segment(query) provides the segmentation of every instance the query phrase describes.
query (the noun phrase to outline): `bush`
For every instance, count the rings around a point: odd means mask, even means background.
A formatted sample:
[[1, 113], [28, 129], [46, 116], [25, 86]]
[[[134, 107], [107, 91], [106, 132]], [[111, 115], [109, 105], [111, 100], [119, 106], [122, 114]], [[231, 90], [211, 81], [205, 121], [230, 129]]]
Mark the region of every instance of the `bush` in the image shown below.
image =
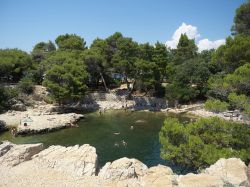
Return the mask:
[[246, 125], [226, 121], [216, 117], [211, 118], [202, 118], [195, 122], [184, 125], [180, 123], [177, 119], [173, 118], [167, 118], [164, 123], [159, 134], [160, 140], [161, 145], [162, 143], [161, 154], [161, 158], [172, 161], [176, 164], [180, 164], [182, 167], [186, 167], [192, 169], [201, 169], [213, 164], [220, 158], [239, 157], [248, 164], [250, 161], [250, 155], [248, 154], [250, 151], [250, 127]]
[[16, 89], [10, 88], [8, 88], [0, 87], [0, 112], [2, 112], [9, 109], [11, 105], [10, 104], [10, 100], [16, 97], [17, 97], [18, 94], [17, 93]]
[[242, 110], [243, 109], [246, 107], [246, 104], [247, 106], [249, 102], [249, 98], [245, 95], [244, 94], [238, 95], [235, 93], [230, 93], [228, 97], [230, 105], [234, 108]]
[[26, 94], [31, 94], [33, 92], [34, 88], [34, 83], [32, 79], [28, 77], [23, 77], [25, 78], [22, 78], [18, 84], [18, 89], [22, 92]]
[[215, 112], [217, 113], [226, 111], [228, 109], [229, 105], [228, 103], [215, 99], [210, 99], [206, 101], [205, 104], [205, 109], [210, 111]]

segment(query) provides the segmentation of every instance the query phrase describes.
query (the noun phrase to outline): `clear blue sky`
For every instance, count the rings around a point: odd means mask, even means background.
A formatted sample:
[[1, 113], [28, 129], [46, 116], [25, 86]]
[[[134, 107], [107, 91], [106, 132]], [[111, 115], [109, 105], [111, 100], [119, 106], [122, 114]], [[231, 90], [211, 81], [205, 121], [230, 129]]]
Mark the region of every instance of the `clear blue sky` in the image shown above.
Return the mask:
[[175, 30], [184, 22], [197, 27], [200, 34], [210, 40], [215, 40], [225, 38], [229, 35], [236, 8], [246, 0], [67, 0], [0, 0], [0, 48], [17, 48], [28, 51], [31, 51], [34, 45], [41, 41], [55, 40], [58, 35], [68, 33], [74, 33], [81, 36], [86, 40], [88, 46], [97, 37], [104, 38], [119, 30], [123, 35], [128, 36], [141, 43], [146, 42], [155, 43], [157, 40], [164, 43], [171, 38]]

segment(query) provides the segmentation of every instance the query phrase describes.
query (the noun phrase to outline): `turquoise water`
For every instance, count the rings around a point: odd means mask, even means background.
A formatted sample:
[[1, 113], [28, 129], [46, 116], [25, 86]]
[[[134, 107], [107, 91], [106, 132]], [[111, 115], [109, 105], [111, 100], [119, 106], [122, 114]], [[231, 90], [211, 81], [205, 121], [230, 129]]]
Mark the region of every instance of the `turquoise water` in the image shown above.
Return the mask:
[[[85, 119], [81, 120], [78, 124], [79, 128], [69, 128], [46, 134], [35, 135], [22, 137], [12, 137], [9, 131], [0, 134], [0, 140], [8, 140], [14, 143], [32, 143], [43, 142], [45, 147], [52, 145], [58, 145], [69, 146], [78, 144], [80, 145], [85, 144], [89, 144], [95, 147], [99, 158], [99, 162], [101, 166], [108, 162], [125, 156], [129, 158], [137, 158], [148, 166], [152, 166], [160, 164], [170, 165], [178, 170], [178, 167], [172, 165], [168, 162], [164, 161], [160, 158], [160, 153], [159, 132], [164, 120], [167, 115], [163, 113], [146, 112], [114, 111], [108, 111], [100, 116], [99, 113], [90, 113], [85, 115]], [[189, 119], [182, 116], [176, 116], [182, 121], [186, 121]], [[122, 141], [126, 141], [127, 146], [122, 145]], [[134, 129], [130, 129], [132, 125]]]

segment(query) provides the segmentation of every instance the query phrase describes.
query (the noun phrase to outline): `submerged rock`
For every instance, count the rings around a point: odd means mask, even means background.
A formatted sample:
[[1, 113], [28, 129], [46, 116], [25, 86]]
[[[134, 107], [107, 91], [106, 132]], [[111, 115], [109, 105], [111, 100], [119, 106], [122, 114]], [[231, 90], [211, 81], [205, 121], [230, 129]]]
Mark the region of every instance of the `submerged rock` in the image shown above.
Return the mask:
[[55, 146], [51, 146], [33, 157], [34, 162], [38, 164], [42, 167], [46, 167], [55, 169], [56, 170], [69, 173], [74, 176], [93, 176], [95, 175], [97, 171], [97, 166], [98, 162], [97, 158], [96, 149], [88, 144], [85, 144], [81, 146], [77, 145], [71, 147]]

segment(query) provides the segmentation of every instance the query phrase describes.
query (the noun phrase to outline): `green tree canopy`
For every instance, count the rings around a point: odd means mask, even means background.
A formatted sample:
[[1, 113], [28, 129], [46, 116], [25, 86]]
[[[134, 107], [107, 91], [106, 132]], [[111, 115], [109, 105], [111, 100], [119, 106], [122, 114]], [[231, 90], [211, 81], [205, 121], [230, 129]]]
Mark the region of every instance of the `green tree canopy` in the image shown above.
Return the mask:
[[36, 62], [40, 62], [45, 59], [47, 54], [56, 50], [55, 44], [50, 41], [49, 42], [45, 43], [47, 42], [40, 42], [35, 45], [33, 49], [31, 55], [32, 53], [33, 60]]
[[32, 61], [30, 55], [23, 51], [16, 49], [0, 49], [0, 79], [7, 81], [12, 81], [16, 82], [20, 80], [24, 75], [25, 71], [26, 71], [31, 67], [32, 63]]
[[242, 35], [231, 38], [233, 37], [228, 37], [225, 45], [223, 45], [217, 49], [213, 58], [212, 63], [213, 63], [220, 66], [222, 70], [226, 72], [227, 73], [232, 73], [234, 70], [248, 62], [250, 62], [250, 36], [240, 36]]
[[57, 45], [60, 50], [82, 50], [86, 49], [86, 43], [82, 37], [81, 39], [81, 37], [74, 34], [64, 34], [66, 35], [61, 35], [57, 37], [55, 41]]
[[250, 1], [247, 1], [249, 2], [243, 4], [238, 8], [237, 8], [235, 17], [234, 18], [234, 23], [231, 30], [233, 35], [242, 34], [250, 34]]
[[174, 51], [175, 59], [174, 57], [175, 64], [181, 64], [185, 62], [185, 61], [193, 58], [197, 56], [197, 53], [198, 49], [195, 43], [194, 39], [188, 39], [187, 35], [185, 34], [181, 34], [177, 47], [176, 51], [175, 49]]
[[184, 167], [195, 169], [204, 168], [210, 165], [215, 163], [219, 158], [223, 158], [238, 157], [247, 163], [250, 163], [250, 155], [248, 154], [250, 150], [250, 127], [246, 125], [242, 124], [235, 123], [223, 120], [219, 118], [214, 117], [212, 118], [202, 118], [193, 123], [185, 124], [181, 124], [177, 119], [169, 118], [165, 120], [163, 125], [159, 134], [161, 145], [162, 143], [161, 153], [161, 157], [164, 159], [169, 160]]
[[67, 101], [68, 100], [73, 100], [80, 99], [85, 93], [87, 88], [86, 83], [88, 75], [86, 71], [85, 65], [83, 63], [76, 60], [75, 59], [67, 58], [63, 64], [58, 65], [56, 64], [51, 67], [47, 72], [46, 70], [46, 75], [43, 83], [48, 89], [53, 99], [60, 103], [61, 104]]

